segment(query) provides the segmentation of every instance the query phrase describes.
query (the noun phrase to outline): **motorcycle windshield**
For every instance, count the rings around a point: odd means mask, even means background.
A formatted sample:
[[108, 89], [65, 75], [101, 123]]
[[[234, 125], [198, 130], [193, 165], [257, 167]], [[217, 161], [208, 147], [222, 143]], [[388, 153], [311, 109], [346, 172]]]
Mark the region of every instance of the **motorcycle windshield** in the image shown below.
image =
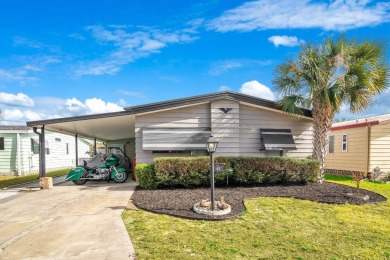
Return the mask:
[[99, 154], [95, 155], [94, 157], [87, 161], [87, 166], [91, 168], [97, 167], [98, 166], [102, 164], [103, 159], [103, 155]]

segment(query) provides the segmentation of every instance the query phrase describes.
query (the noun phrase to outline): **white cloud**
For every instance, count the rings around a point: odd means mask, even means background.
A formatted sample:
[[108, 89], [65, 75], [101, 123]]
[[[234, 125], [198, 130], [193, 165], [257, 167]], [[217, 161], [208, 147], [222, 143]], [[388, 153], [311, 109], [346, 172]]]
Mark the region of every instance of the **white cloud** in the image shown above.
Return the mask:
[[[106, 113], [119, 111], [123, 111], [123, 107], [128, 106], [124, 100], [120, 100], [116, 103], [110, 102], [106, 102], [98, 98], [91, 98], [81, 101], [74, 97], [73, 98], [65, 99], [54, 97], [37, 97], [33, 99], [27, 98], [33, 102], [31, 108], [24, 108], [20, 103], [16, 109], [14, 104], [8, 103], [1, 107], [3, 119], [0, 123], [6, 125], [24, 125], [28, 121], [32, 121], [57, 118], [85, 115], [101, 113]], [[26, 98], [22, 95], [19, 95], [19, 98]]]
[[13, 38], [14, 45], [17, 46], [25, 46], [36, 49], [41, 49], [45, 47], [46, 45], [38, 41], [33, 40], [23, 37], [17, 36]]
[[123, 108], [116, 104], [111, 102], [106, 102], [101, 99], [98, 98], [94, 98], [86, 99], [85, 102], [82, 102], [77, 99], [73, 97], [72, 99], [67, 99], [65, 104], [66, 106], [66, 110], [72, 114], [75, 115], [83, 115], [92, 114], [105, 113], [112, 112], [123, 111]]
[[231, 91], [232, 89], [230, 87], [226, 86], [220, 86], [219, 89], [219, 91]]
[[14, 106], [26, 106], [24, 107], [34, 106], [34, 102], [31, 98], [26, 95], [22, 93], [14, 94], [2, 92], [0, 92], [0, 104], [2, 104]]
[[245, 94], [261, 98], [274, 101], [275, 99], [275, 97], [271, 90], [266, 86], [262, 84], [255, 80], [251, 81], [250, 81], [243, 84], [240, 89], [239, 92]]
[[120, 99], [118, 102], [118, 105], [122, 107], [126, 107], [130, 105], [128, 104], [127, 103], [124, 99]]
[[31, 62], [23, 66], [9, 69], [4, 69], [0, 68], [0, 81], [5, 82], [18, 82], [22, 85], [36, 81], [38, 78], [35, 76], [39, 73], [43, 72], [45, 67], [49, 64], [60, 63], [62, 61], [52, 56], [44, 55], [42, 56], [26, 58]]
[[189, 25], [192, 31], [187, 31], [184, 29], [173, 31], [153, 29], [153, 28], [144, 27], [120, 26], [117, 25], [113, 26], [109, 26], [106, 28], [102, 26], [90, 26], [86, 27], [86, 30], [90, 31], [93, 37], [96, 39], [97, 43], [108, 46], [112, 50], [102, 55], [101, 58], [80, 64], [74, 73], [75, 77], [80, 77], [86, 75], [114, 75], [125, 65], [132, 62], [137, 59], [151, 55], [153, 53], [157, 53], [170, 44], [179, 43], [186, 43], [194, 41], [198, 37], [192, 36], [196, 33], [193, 25]]
[[389, 12], [390, 8], [390, 2], [384, 2], [372, 3], [368, 0], [363, 1], [351, 0], [332, 0], [328, 3], [324, 2], [316, 2], [308, 0], [282, 0], [278, 1], [270, 0], [259, 0], [244, 3], [236, 8], [226, 11], [219, 17], [209, 22], [208, 27], [209, 29], [222, 32], [233, 31], [246, 31], [272, 29], [303, 28], [319, 28], [325, 30], [343, 31], [356, 28], [376, 25], [389, 22], [390, 18]]
[[72, 33], [68, 35], [68, 37], [79, 40], [85, 40], [86, 38], [82, 35], [78, 33]]
[[356, 114], [351, 113], [349, 109], [351, 108], [347, 105], [343, 104], [339, 112], [335, 117], [336, 118], [341, 118], [352, 119], [361, 118], [378, 115], [386, 114], [390, 114], [390, 108], [389, 104], [390, 96], [390, 91], [386, 91], [378, 95], [374, 98], [374, 102], [364, 111], [360, 113]]
[[80, 101], [73, 97], [72, 99], [67, 99], [65, 103], [66, 107], [66, 109], [72, 112], [76, 112], [77, 113], [85, 109], [85, 105]]
[[179, 79], [176, 78], [171, 76], [162, 76], [160, 77], [159, 78], [159, 79], [167, 81], [175, 82], [179, 82]]
[[12, 109], [5, 109], [2, 113], [3, 119], [1, 123], [7, 125], [19, 125], [23, 124], [24, 125], [26, 121], [31, 121], [42, 120], [44, 116], [44, 114], [35, 112], [30, 110]]
[[30, 75], [31, 69], [27, 68], [20, 68], [11, 70], [7, 70], [3, 69], [0, 68], [0, 81], [7, 82], [18, 82], [22, 85], [26, 84], [26, 82], [29, 82], [37, 80], [37, 78], [33, 76]]
[[271, 60], [266, 60], [244, 59], [232, 59], [230, 60], [223, 60], [215, 62], [213, 62], [210, 66], [208, 73], [213, 76], [218, 76], [222, 74], [228, 73], [230, 71], [241, 68], [246, 67], [244, 68], [253, 67], [259, 67], [271, 65], [274, 62]]
[[146, 97], [140, 92], [135, 91], [121, 90], [116, 91], [120, 94], [128, 96], [141, 98]]
[[228, 60], [226, 61], [218, 62], [211, 65], [211, 67], [209, 71], [209, 74], [216, 76], [227, 72], [233, 69], [239, 68], [243, 66], [242, 65], [239, 61], [233, 60]]
[[292, 47], [297, 46], [304, 43], [304, 41], [302, 40], [297, 40], [299, 39], [295, 36], [288, 36], [284, 35], [284, 36], [275, 35], [268, 38], [268, 40], [274, 44], [277, 47], [281, 45], [281, 46]]

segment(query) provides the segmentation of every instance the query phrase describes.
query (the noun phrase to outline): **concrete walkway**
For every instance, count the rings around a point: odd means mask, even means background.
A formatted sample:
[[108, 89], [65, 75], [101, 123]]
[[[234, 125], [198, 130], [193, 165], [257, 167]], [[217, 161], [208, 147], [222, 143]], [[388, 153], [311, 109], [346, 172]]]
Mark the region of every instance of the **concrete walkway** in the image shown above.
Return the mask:
[[123, 184], [100, 182], [88, 182], [84, 185], [80, 186], [75, 185], [71, 182], [61, 183], [50, 190], [46, 190], [27, 192], [16, 192], [17, 188], [6, 191], [0, 191], [0, 259], [129, 259], [135, 259], [135, 251], [122, 221], [121, 215], [133, 192], [136, 184], [129, 181]]

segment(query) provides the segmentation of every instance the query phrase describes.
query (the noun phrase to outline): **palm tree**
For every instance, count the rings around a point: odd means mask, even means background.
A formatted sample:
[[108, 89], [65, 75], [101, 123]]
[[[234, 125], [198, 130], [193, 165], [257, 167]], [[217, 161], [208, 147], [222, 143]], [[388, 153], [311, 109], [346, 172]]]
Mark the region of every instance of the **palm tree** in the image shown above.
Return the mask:
[[313, 141], [313, 158], [321, 160], [321, 170], [317, 180], [322, 183], [325, 171], [325, 160], [327, 153], [329, 132], [335, 115], [340, 109], [343, 104], [347, 105], [352, 113], [362, 112], [372, 103], [374, 96], [386, 90], [388, 86], [389, 69], [385, 62], [385, 45], [374, 41], [367, 41], [360, 43], [353, 41], [349, 41], [342, 37], [337, 40], [327, 39], [319, 46], [313, 46], [309, 43], [301, 46], [301, 49], [296, 60], [290, 59], [275, 68], [273, 83], [280, 98], [279, 104], [288, 114], [299, 115], [303, 114], [302, 107], [311, 109], [314, 122]]

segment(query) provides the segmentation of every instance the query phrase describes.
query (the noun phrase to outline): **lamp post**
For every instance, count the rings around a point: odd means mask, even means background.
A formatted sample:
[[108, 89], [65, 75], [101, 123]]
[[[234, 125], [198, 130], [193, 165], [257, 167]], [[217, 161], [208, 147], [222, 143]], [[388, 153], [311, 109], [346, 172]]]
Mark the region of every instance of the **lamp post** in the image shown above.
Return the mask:
[[214, 159], [213, 154], [216, 150], [217, 148], [218, 142], [211, 134], [208, 139], [206, 144], [207, 150], [210, 154], [210, 166], [211, 174], [210, 178], [211, 186], [211, 210], [214, 211], [215, 209], [214, 189]]

